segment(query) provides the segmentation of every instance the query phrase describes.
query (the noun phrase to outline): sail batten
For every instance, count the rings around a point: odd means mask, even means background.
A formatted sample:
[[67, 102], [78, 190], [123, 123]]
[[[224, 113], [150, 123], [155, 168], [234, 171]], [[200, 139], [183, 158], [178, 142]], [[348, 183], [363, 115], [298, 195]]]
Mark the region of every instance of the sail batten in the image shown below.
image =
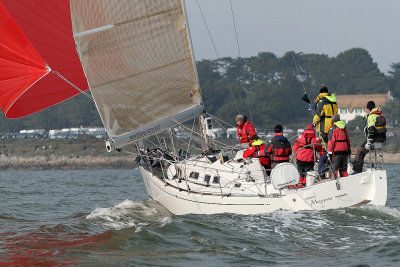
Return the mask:
[[95, 33], [106, 30], [113, 28], [116, 25], [111, 24], [109, 25], [108, 25], [100, 27], [93, 29], [88, 30], [78, 33], [74, 34], [75, 39], [76, 37], [80, 37], [85, 35]]
[[[192, 118], [194, 113], [187, 110], [196, 110], [196, 116], [203, 111], [202, 101], [186, 26], [186, 20], [180, 0], [165, 0], [153, 1], [131, 0], [121, 0], [112, 2], [105, 0], [90, 0], [84, 1], [70, 0], [73, 31], [76, 45], [81, 62], [100, 116], [109, 136], [115, 139], [129, 134], [130, 138], [121, 138], [130, 142], [138, 136], [131, 133], [153, 133], [144, 129], [153, 128], [161, 121], [170, 121], [161, 125], [173, 126], [170, 120], [179, 114], [179, 123]], [[87, 34], [81, 34], [94, 29], [101, 29]], [[104, 25], [115, 25], [103, 30]]]

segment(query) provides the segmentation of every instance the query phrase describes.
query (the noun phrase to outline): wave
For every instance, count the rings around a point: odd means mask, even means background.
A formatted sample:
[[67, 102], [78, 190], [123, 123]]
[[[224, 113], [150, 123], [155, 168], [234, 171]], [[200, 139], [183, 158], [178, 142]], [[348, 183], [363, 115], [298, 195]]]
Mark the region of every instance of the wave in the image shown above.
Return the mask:
[[156, 223], [161, 227], [171, 223], [172, 221], [171, 214], [156, 201], [136, 202], [127, 199], [122, 202], [112, 207], [102, 208], [97, 208], [88, 215], [86, 217], [87, 220], [108, 230], [121, 230], [127, 228], [136, 228], [136, 231], [141, 231], [142, 227]]
[[376, 218], [380, 218], [384, 220], [400, 220], [400, 209], [398, 208], [391, 207], [385, 206], [377, 206], [368, 205], [356, 208], [352, 208], [346, 209], [350, 212], [356, 215], [358, 215]]

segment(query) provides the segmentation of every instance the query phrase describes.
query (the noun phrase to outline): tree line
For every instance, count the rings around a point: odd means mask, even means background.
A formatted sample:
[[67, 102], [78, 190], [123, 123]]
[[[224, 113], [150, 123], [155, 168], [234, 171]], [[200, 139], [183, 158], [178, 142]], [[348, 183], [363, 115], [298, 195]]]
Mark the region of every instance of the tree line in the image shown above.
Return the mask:
[[[380, 71], [367, 50], [360, 48], [354, 48], [343, 52], [334, 57], [321, 54], [308, 54], [288, 52], [280, 58], [269, 52], [262, 52], [256, 56], [245, 58], [232, 58], [228, 57], [212, 60], [204, 60], [197, 62], [197, 68], [204, 104], [207, 112], [234, 124], [234, 119], [237, 113], [242, 113], [247, 115], [257, 127], [270, 128], [279, 123], [289, 126], [299, 127], [311, 122], [311, 116], [307, 110], [308, 106], [302, 99], [305, 89], [312, 101], [318, 95], [320, 87], [327, 86], [332, 93], [341, 94], [361, 94], [386, 93], [391, 90], [395, 98], [400, 98], [400, 63], [392, 63], [390, 71], [386, 74]], [[15, 132], [21, 129], [29, 129], [38, 128], [46, 130], [84, 126], [102, 126], [101, 121], [93, 102], [82, 94], [62, 103], [27, 117], [9, 120], [2, 114], [0, 118], [0, 132]], [[393, 120], [400, 116], [399, 100], [395, 100], [384, 107], [386, 117]]]

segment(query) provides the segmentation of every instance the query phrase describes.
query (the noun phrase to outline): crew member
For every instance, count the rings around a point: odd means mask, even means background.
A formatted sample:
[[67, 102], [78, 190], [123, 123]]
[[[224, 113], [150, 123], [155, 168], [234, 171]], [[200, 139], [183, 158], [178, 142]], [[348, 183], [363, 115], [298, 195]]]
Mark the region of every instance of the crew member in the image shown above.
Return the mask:
[[316, 108], [316, 114], [313, 119], [313, 124], [317, 126], [317, 130], [321, 139], [327, 144], [328, 139], [327, 135], [330, 128], [332, 124], [332, 116], [338, 113], [338, 109], [336, 101], [336, 97], [335, 94], [330, 94], [327, 87], [320, 88], [320, 93], [315, 100]]
[[264, 150], [265, 151], [258, 153], [262, 156], [266, 156], [270, 158], [271, 164], [271, 169], [273, 169], [277, 164], [285, 162], [289, 162], [290, 158], [288, 157], [292, 154], [292, 150], [291, 145], [287, 138], [283, 136], [283, 130], [281, 125], [276, 125], [274, 128], [274, 137], [269, 141]]
[[259, 151], [264, 151], [264, 150], [266, 146], [263, 142], [257, 135], [253, 135], [251, 138], [252, 143], [251, 144], [251, 148], [248, 148], [243, 154], [243, 158], [247, 159], [249, 157], [258, 157], [259, 160], [262, 166], [267, 170], [267, 174], [270, 175], [271, 170], [271, 166], [269, 158], [266, 156], [261, 156], [259, 155]]
[[236, 116], [237, 128], [237, 136], [241, 144], [242, 143], [249, 143], [249, 147], [251, 144], [251, 137], [255, 135], [256, 135], [255, 127], [249, 122], [247, 121], [247, 117], [241, 114], [240, 114]]
[[339, 114], [335, 114], [333, 120], [333, 126], [329, 129], [328, 140], [328, 153], [332, 160], [332, 167], [334, 172], [337, 176], [338, 169], [341, 177], [347, 177], [348, 175], [347, 171], [348, 157], [351, 153], [350, 146], [350, 140], [346, 126], [344, 122], [340, 120]]
[[381, 110], [375, 105], [374, 101], [369, 101], [366, 106], [369, 113], [365, 118], [367, 121], [367, 125], [365, 129], [365, 133], [367, 138], [361, 145], [361, 147], [357, 149], [355, 158], [353, 164], [353, 170], [356, 174], [362, 172], [365, 155], [369, 152], [370, 147], [376, 142], [383, 143], [386, 139], [386, 121], [384, 117]]
[[306, 182], [306, 175], [308, 171], [313, 170], [315, 164], [317, 159], [317, 152], [320, 152], [320, 156], [324, 150], [321, 144], [320, 139], [316, 136], [315, 131], [313, 125], [307, 125], [306, 129], [303, 132], [301, 136], [297, 138], [293, 148], [293, 152], [295, 153], [296, 161], [297, 168], [300, 174], [300, 180], [296, 188], [301, 188], [305, 186]]

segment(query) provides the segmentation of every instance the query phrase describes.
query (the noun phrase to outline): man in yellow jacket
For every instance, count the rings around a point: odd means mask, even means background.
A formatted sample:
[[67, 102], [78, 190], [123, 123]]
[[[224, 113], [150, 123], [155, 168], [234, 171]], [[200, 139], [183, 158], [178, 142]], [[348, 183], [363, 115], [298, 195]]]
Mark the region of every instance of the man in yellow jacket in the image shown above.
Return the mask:
[[361, 145], [362, 146], [357, 149], [353, 164], [353, 170], [355, 173], [359, 173], [363, 171], [363, 165], [365, 156], [369, 151], [373, 143], [377, 142], [381, 143], [385, 142], [387, 129], [386, 128], [386, 118], [382, 115], [382, 111], [376, 106], [374, 101], [369, 101], [366, 106], [369, 113], [365, 117], [367, 124], [365, 129], [365, 133], [367, 138]]
[[317, 126], [316, 130], [319, 134], [320, 138], [326, 143], [328, 142], [328, 134], [329, 130], [332, 125], [332, 117], [338, 113], [338, 107], [336, 102], [336, 98], [335, 94], [330, 94], [327, 87], [320, 88], [320, 93], [315, 100], [316, 108], [316, 113], [313, 119], [313, 124]]

